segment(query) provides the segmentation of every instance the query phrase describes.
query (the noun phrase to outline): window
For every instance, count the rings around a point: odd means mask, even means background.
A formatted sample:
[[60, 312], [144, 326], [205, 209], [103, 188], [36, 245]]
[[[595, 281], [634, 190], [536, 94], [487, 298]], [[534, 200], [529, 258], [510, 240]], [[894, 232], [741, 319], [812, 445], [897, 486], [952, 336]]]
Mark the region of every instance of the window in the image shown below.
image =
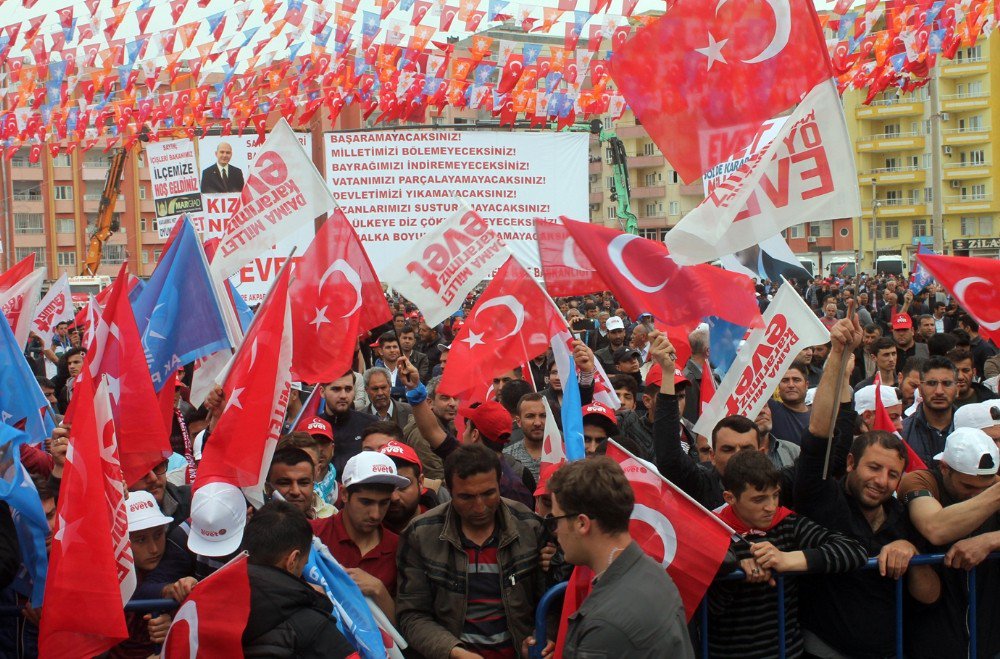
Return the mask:
[[933, 187], [926, 187], [924, 190], [924, 203], [933, 203]]
[[65, 186], [62, 185], [54, 187], [54, 196], [56, 200], [73, 200], [73, 190], [72, 186]]
[[792, 226], [788, 229], [787, 238], [800, 238], [805, 237], [805, 226], [801, 224]]
[[670, 178], [669, 182], [672, 184], [676, 184], [680, 182], [679, 177], [677, 172], [672, 170], [670, 173]]
[[609, 176], [607, 179], [607, 187], [610, 191], [615, 189], [615, 180], [613, 176]]
[[984, 216], [979, 218], [979, 234], [986, 236], [993, 236], [993, 221], [992, 217], [988, 216]]
[[822, 220], [824, 221], [810, 222], [809, 225], [809, 235], [815, 237], [832, 237], [833, 233], [833, 220]]
[[44, 267], [46, 260], [46, 251], [44, 247], [15, 247], [15, 261], [19, 261], [27, 257], [34, 252], [35, 256], [35, 260], [36, 268], [40, 267]]
[[16, 234], [40, 234], [44, 232], [43, 219], [43, 214], [39, 213], [14, 213], [14, 229]]
[[963, 186], [961, 189], [961, 201], [978, 201], [986, 199], [986, 184], [976, 184], [971, 186]]
[[143, 249], [142, 254], [142, 263], [145, 265], [149, 263], [149, 260], [150, 256], [148, 251]]
[[920, 158], [919, 156], [910, 156], [908, 163], [911, 169], [919, 169]]
[[975, 217], [961, 217], [961, 232], [962, 236], [974, 236], [978, 235], [979, 225], [979, 218]]
[[926, 170], [930, 169], [932, 165], [932, 161], [931, 154], [925, 153], [923, 156], [923, 161], [922, 168]]
[[885, 201], [886, 205], [901, 205], [903, 201], [903, 196], [901, 191], [895, 190], [888, 190], [886, 193], [886, 197]]
[[899, 220], [889, 220], [885, 222], [884, 232], [885, 230], [885, 236], [887, 239], [892, 238], [899, 238]]
[[648, 229], [639, 229], [639, 235], [640, 237], [655, 241], [660, 241], [659, 230], [654, 228], [650, 228]]
[[669, 203], [668, 214], [671, 216], [676, 216], [680, 214], [680, 201], [670, 201]]
[[76, 264], [76, 253], [72, 251], [59, 251], [57, 254], [57, 267], [74, 267]]
[[898, 170], [899, 166], [899, 161], [896, 157], [885, 158], [885, 169], [888, 171], [894, 171]]
[[615, 204], [610, 204], [606, 207], [607, 219], [609, 220], [613, 220], [617, 218], [617, 208]]
[[[882, 229], [882, 223], [878, 223], [877, 230], [877, 237], [881, 240], [883, 232]], [[873, 225], [869, 223], [868, 228], [868, 236], [869, 240], [873, 240]]]
[[931, 123], [929, 119], [923, 121], [923, 133], [929, 135], [931, 132]]
[[105, 244], [102, 249], [102, 258], [104, 263], [114, 265], [119, 265], [126, 260], [126, 245], [117, 245]]
[[153, 252], [153, 258], [154, 262], [158, 262], [160, 259], [162, 253], [162, 249], [154, 249]]
[[973, 97], [982, 95], [983, 89], [982, 81], [973, 81], [968, 84], [968, 95]]
[[884, 127], [884, 132], [885, 136], [898, 136], [900, 133], [900, 126], [897, 124], [889, 124]]
[[651, 186], [656, 185], [662, 181], [662, 172], [655, 172], [657, 173], [646, 174], [644, 178], [644, 184], [647, 186]]
[[655, 143], [651, 142], [643, 144], [643, 155], [648, 156], [655, 155], [656, 151]]
[[58, 218], [56, 221], [56, 225], [57, 233], [64, 234], [71, 234], [75, 233], [75, 219], [71, 218]]
[[647, 203], [645, 206], [645, 217], [657, 217], [662, 215], [663, 210], [663, 206], [662, 202], [655, 202], [653, 203]]
[[71, 157], [69, 154], [61, 153], [53, 157], [53, 167], [70, 167], [72, 163], [71, 162]]
[[914, 219], [912, 222], [912, 237], [915, 238], [927, 236], [927, 219]]
[[[146, 187], [144, 185], [140, 185], [139, 190], [139, 200], [145, 200], [147, 197]], [[592, 175], [592, 182], [596, 182], [598, 175]]]
[[918, 189], [913, 189], [908, 191], [909, 204], [915, 205], [920, 203], [921, 191]]

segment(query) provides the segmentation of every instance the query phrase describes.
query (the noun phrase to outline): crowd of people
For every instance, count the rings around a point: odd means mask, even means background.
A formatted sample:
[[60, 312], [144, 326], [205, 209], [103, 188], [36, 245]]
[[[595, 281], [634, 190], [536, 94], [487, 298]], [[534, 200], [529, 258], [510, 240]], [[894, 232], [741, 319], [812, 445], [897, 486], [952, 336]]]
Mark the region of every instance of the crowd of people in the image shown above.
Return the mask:
[[[986, 557], [1000, 547], [1000, 402], [997, 398], [1000, 354], [969, 317], [935, 284], [915, 293], [894, 276], [802, 281], [799, 292], [830, 332], [830, 342], [802, 350], [756, 418], [725, 416], [706, 437], [693, 432], [702, 408], [703, 378], [722, 379], [712, 349], [737, 351], [741, 336], [714, 337], [706, 325], [687, 336], [692, 356], [678, 365], [676, 348], [647, 313], [631, 319], [610, 293], [556, 300], [573, 334], [586, 459], [565, 464], [553, 473], [543, 468], [545, 429], [550, 414], [561, 425], [564, 387], [551, 352], [493, 378], [489, 400], [468, 407], [439, 388], [452, 342], [476, 296], [442, 326], [428, 325], [413, 304], [392, 297], [393, 320], [359, 344], [354, 368], [327, 384], [296, 385], [265, 483], [266, 504], [257, 510], [233, 488], [203, 486], [202, 511], [193, 511], [184, 437], [194, 438], [191, 458], [197, 461], [226, 402], [221, 387], [195, 408], [180, 385], [172, 440], [175, 454], [128, 487], [128, 525], [138, 580], [133, 599], [184, 599], [195, 585], [242, 551], [248, 552], [252, 609], [242, 640], [247, 657], [350, 657], [356, 652], [333, 623], [331, 601], [303, 582], [302, 574], [313, 538], [319, 538], [408, 643], [405, 655], [430, 659], [522, 657], [534, 643], [535, 613], [541, 594], [582, 565], [595, 573], [591, 595], [567, 622], [554, 610], [544, 654], [552, 653], [559, 623], [566, 627], [563, 657], [690, 657], [707, 632], [710, 657], [777, 657], [780, 628], [788, 657], [895, 657], [896, 580], [904, 580], [906, 656], [965, 657], [969, 643], [970, 592], [975, 592], [979, 657], [1000, 654], [1000, 628], [995, 623], [1000, 566]], [[603, 455], [613, 439], [736, 530], [719, 576], [741, 569], [743, 578], [715, 581], [707, 594], [708, 630], [686, 621], [678, 589], [659, 563], [646, 556], [628, 534], [634, 494], [619, 464]], [[16, 618], [0, 619], [0, 656], [35, 657], [40, 616], [11, 586], [21, 561], [8, 507], [0, 503], [0, 581], [6, 602], [24, 607]], [[60, 325], [50, 346], [33, 339], [26, 354], [52, 407], [64, 413], [83, 362], [79, 335]], [[71, 428], [62, 424], [44, 444], [21, 453], [53, 525]], [[171, 614], [127, 613], [130, 638], [107, 653], [110, 658], [156, 656], [170, 626]], [[605, 370], [622, 406], [615, 410], [593, 399], [596, 365]], [[784, 581], [784, 620], [779, 620], [776, 575], [809, 572]], [[919, 553], [944, 553], [943, 565], [908, 565]], [[766, 282], [757, 288], [762, 311], [777, 287]], [[875, 428], [883, 406], [897, 432]], [[878, 570], [859, 570], [872, 557]], [[190, 384], [190, 367], [178, 379]]]

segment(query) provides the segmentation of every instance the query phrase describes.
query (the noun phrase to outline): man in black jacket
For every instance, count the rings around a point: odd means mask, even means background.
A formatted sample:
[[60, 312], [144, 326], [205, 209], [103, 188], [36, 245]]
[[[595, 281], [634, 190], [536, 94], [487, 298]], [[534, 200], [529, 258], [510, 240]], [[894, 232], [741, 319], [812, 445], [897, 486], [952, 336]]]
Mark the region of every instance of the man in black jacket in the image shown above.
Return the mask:
[[230, 164], [232, 153], [232, 148], [227, 142], [220, 142], [215, 151], [217, 163], [203, 170], [201, 181], [201, 193], [227, 193], [242, 192], [244, 185], [244, 178], [242, 170]]
[[372, 415], [356, 410], [354, 406], [354, 375], [351, 371], [326, 385], [323, 390], [324, 401], [320, 416], [331, 424], [334, 437], [334, 451], [333, 464], [338, 475], [343, 473], [343, 469], [349, 459], [361, 451], [363, 429], [378, 420]]
[[329, 598], [303, 581], [301, 576], [308, 559], [313, 534], [305, 515], [291, 504], [281, 501], [272, 501], [256, 512], [247, 524], [242, 545], [248, 553], [248, 571], [250, 586], [250, 611], [243, 637], [244, 656], [250, 659], [258, 657], [279, 658], [305, 657], [346, 659], [358, 656], [354, 649], [339, 631], [332, 616], [333, 606]]

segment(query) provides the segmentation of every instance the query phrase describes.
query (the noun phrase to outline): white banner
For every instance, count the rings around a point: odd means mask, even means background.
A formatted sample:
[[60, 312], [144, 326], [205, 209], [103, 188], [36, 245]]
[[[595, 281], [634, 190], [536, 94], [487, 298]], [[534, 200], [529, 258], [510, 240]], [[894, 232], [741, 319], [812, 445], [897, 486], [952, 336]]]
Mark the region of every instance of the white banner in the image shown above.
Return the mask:
[[582, 133], [515, 133], [484, 131], [414, 131], [403, 130], [354, 133], [330, 133], [325, 136], [327, 184], [360, 236], [381, 279], [390, 279], [409, 249], [427, 233], [458, 210], [458, 198], [486, 219], [532, 276], [542, 278], [533, 224], [536, 217], [555, 221], [559, 215], [589, 218], [588, 156], [589, 135]]
[[798, 353], [804, 348], [829, 342], [829, 332], [790, 284], [785, 283], [778, 290], [763, 317], [765, 327], [752, 330], [711, 401], [705, 408], [694, 428], [696, 433], [709, 437], [718, 421], [727, 416], [737, 414], [754, 420]]
[[227, 220], [221, 242], [212, 264], [213, 273], [221, 277], [230, 277], [255, 258], [263, 255], [276, 243], [305, 228], [313, 235], [313, 222], [316, 217], [333, 210], [335, 204], [321, 177], [286, 121], [281, 120], [270, 133], [262, 149], [250, 167], [242, 194], [240, 208]]
[[750, 247], [805, 219], [812, 221], [858, 216], [861, 212], [854, 157], [841, 103], [833, 81], [827, 81], [813, 88], [783, 125], [775, 138], [761, 150], [749, 155], [740, 167], [714, 189], [698, 207], [684, 217], [667, 235], [665, 241], [674, 259], [684, 265], [707, 262]]
[[46, 295], [36, 307], [34, 311], [34, 318], [31, 324], [31, 330], [41, 337], [46, 346], [50, 345], [57, 324], [64, 321], [72, 322], [75, 316], [67, 274], [63, 274], [50, 288]]
[[144, 147], [149, 168], [155, 209], [157, 218], [175, 218], [166, 222], [171, 227], [179, 215], [197, 212], [202, 209], [202, 203], [194, 145], [190, 140], [173, 140], [167, 141], [152, 142]]
[[10, 324], [19, 346], [24, 347], [28, 339], [35, 308], [39, 300], [41, 289], [45, 275], [45, 269], [36, 269], [31, 273], [24, 277], [9, 289], [0, 295], [0, 311]]
[[394, 269], [388, 272], [385, 281], [411, 301], [422, 311], [428, 324], [433, 326], [442, 322], [458, 309], [477, 284], [501, 266], [510, 254], [504, 243], [486, 221], [462, 202], [458, 202], [459, 210], [417, 241], [410, 245]]

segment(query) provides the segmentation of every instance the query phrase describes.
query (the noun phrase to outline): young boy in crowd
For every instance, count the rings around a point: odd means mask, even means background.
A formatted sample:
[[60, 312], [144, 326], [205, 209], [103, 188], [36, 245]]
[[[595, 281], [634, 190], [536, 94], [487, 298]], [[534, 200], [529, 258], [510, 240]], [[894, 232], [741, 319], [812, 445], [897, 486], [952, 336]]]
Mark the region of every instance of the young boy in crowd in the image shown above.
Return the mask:
[[[775, 656], [778, 644], [778, 595], [775, 578], [778, 573], [805, 571], [828, 573], [848, 572], [860, 568], [867, 559], [865, 550], [855, 539], [827, 530], [779, 505], [780, 474], [766, 454], [758, 451], [741, 451], [729, 460], [723, 477], [725, 506], [716, 513], [735, 530], [740, 540], [733, 543], [723, 569], [739, 567], [747, 574], [744, 582], [716, 582], [709, 591], [710, 656], [717, 659], [766, 657]], [[798, 617], [798, 589], [794, 578], [785, 583], [785, 645], [788, 658], [802, 655], [803, 646]]]

